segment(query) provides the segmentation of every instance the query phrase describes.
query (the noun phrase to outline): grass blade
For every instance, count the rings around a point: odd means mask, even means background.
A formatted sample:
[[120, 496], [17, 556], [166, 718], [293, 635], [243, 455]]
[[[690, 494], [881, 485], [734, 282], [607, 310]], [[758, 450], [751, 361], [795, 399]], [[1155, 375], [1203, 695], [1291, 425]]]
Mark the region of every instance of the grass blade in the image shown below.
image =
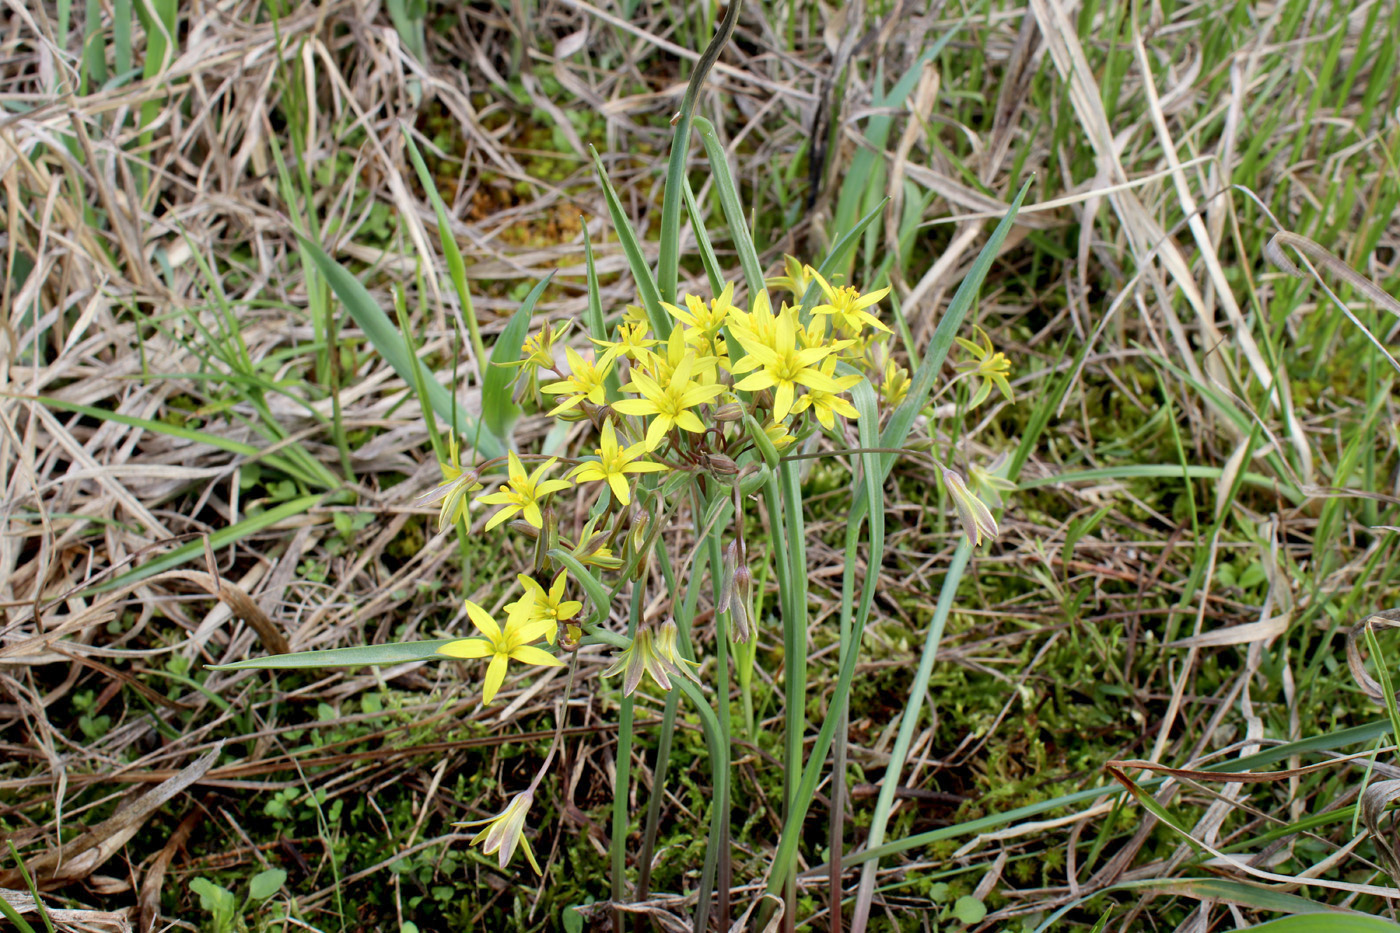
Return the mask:
[[[416, 365], [411, 361], [402, 335], [357, 278], [325, 253], [320, 246], [299, 233], [299, 239], [315, 264], [375, 348], [411, 387], [415, 384]], [[493, 434], [480, 434], [475, 423], [460, 407], [453, 404], [453, 396], [434, 378], [425, 379], [426, 393], [435, 412], [450, 423], [460, 438], [475, 438], [474, 445], [479, 456], [489, 459], [504, 455], [505, 450]]]
[[[215, 550], [266, 529], [279, 522], [303, 513], [319, 504], [325, 495], [308, 495], [289, 501], [207, 535], [208, 547]], [[201, 537], [116, 577], [106, 583], [89, 588], [85, 593], [98, 593], [114, 590], [179, 565], [205, 552], [205, 537]]]
[[493, 345], [489, 363], [482, 386], [482, 419], [488, 429], [504, 444], [509, 447], [510, 431], [521, 410], [512, 400], [509, 386], [514, 373], [508, 364], [518, 361], [539, 298], [552, 279], [552, 272], [534, 286]]
[[250, 659], [219, 665], [207, 665], [210, 670], [281, 669], [307, 669], [311, 668], [390, 665], [431, 659], [452, 660], [438, 652], [443, 645], [462, 640], [449, 638], [382, 645], [351, 647], [301, 652]]
[[692, 116], [699, 93], [710, 70], [733, 33], [743, 0], [733, 0], [728, 5], [717, 32], [705, 50], [692, 73], [676, 119], [672, 145], [667, 168], [662, 208], [657, 279], [661, 300], [676, 303], [682, 194], [688, 183], [687, 166]]

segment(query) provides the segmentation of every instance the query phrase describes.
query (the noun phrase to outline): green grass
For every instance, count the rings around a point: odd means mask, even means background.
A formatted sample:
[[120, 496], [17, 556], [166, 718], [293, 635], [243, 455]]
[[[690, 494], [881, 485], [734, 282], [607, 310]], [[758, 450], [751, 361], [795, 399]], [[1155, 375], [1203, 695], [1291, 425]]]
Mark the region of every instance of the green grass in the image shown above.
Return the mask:
[[[1, 162], [8, 348], [0, 373], [6, 546], [0, 550], [0, 831], [27, 861], [69, 843], [223, 739], [215, 780], [167, 801], [108, 862], [36, 877], [52, 909], [122, 909], [182, 823], [188, 835], [159, 881], [158, 914], [216, 930], [222, 888], [248, 930], [316, 929], [510, 929], [607, 928], [610, 896], [632, 901], [644, 875], [651, 908], [690, 920], [702, 876], [731, 877], [733, 919], [795, 864], [787, 922], [830, 930], [833, 904], [849, 929], [1175, 929], [1203, 910], [1213, 928], [1260, 922], [1324, 906], [1390, 917], [1383, 899], [1344, 887], [1395, 885], [1369, 837], [1306, 886], [1284, 893], [1238, 868], [1218, 868], [1186, 832], [1276, 875], [1299, 875], [1365, 831], [1356, 802], [1394, 771], [1387, 709], [1363, 695], [1346, 664], [1348, 629], [1396, 598], [1396, 453], [1390, 364], [1346, 312], [1386, 344], [1393, 320], [1343, 280], [1283, 275], [1263, 257], [1279, 229], [1311, 238], [1393, 295], [1400, 293], [1394, 7], [1165, 3], [1149, 11], [1091, 0], [1038, 46], [1077, 42], [1089, 66], [1081, 98], [1051, 49], [1015, 71], [1023, 9], [998, 1], [954, 4], [876, 36], [887, 8], [851, 24], [812, 4], [750, 4], [694, 107], [689, 184], [662, 187], [689, 60], [565, 5], [474, 6], [396, 4], [371, 25], [247, 2], [196, 33], [185, 4], [47, 4], [43, 21], [71, 61], [45, 72], [28, 21], [15, 20], [0, 67], [0, 102], [24, 160]], [[436, 481], [441, 432], [453, 424], [486, 458], [512, 446], [568, 454], [575, 441], [530, 410], [516, 417], [488, 360], [512, 358], [511, 320], [576, 319], [596, 331], [634, 302], [662, 327], [661, 301], [729, 278], [756, 290], [790, 252], [815, 263], [835, 251], [833, 266], [867, 289], [892, 284], [902, 360], [936, 392], [886, 426], [858, 421], [863, 447], [907, 447], [964, 470], [1004, 453], [1021, 489], [1008, 495], [997, 543], [969, 553], [928, 457], [863, 453], [787, 463], [745, 517], [762, 609], [752, 657], [741, 645], [706, 721], [691, 700], [641, 692], [622, 731], [615, 687], [591, 689], [571, 708], [560, 773], [536, 798], [530, 830], [547, 878], [499, 869], [449, 824], [490, 815], [546, 755], [564, 677], [550, 682], [505, 724], [477, 705], [474, 667], [407, 659], [392, 668], [254, 673], [209, 670], [264, 651], [236, 607], [167, 572], [208, 570], [257, 602], [297, 649], [451, 638], [463, 594], [492, 608], [536, 550], [525, 538], [434, 535], [434, 513], [413, 500]], [[1277, 771], [1320, 762], [1333, 752], [1367, 759], [1262, 784], [1184, 783], [1154, 804], [1175, 830], [1114, 784], [1105, 762], [1156, 756], [1164, 766]], [[1018, 403], [966, 409], [974, 389], [939, 358], [975, 322], [1010, 356]], [[720, 22], [719, 6], [597, 5], [642, 30], [699, 52]], [[977, 295], [954, 296], [1002, 212], [1026, 183], [1025, 204]], [[1086, 107], [1102, 106], [1130, 192], [1110, 195]], [[728, 810], [717, 808], [711, 725], [729, 734]], [[717, 635], [697, 586], [687, 635], [712, 657]], [[1215, 633], [1284, 616], [1273, 637], [1235, 644]], [[1188, 217], [1152, 109], [1158, 107], [1196, 213]], [[1376, 630], [1366, 657], [1400, 657], [1394, 632]], [[415, 76], [385, 51], [391, 34], [431, 77]], [[882, 497], [851, 480], [889, 470]], [[276, 54], [244, 62], [246, 32]], [[729, 866], [705, 839], [725, 826]], [[837, 68], [827, 39], [856, 38]], [[9, 862], [0, 886], [26, 887]]]

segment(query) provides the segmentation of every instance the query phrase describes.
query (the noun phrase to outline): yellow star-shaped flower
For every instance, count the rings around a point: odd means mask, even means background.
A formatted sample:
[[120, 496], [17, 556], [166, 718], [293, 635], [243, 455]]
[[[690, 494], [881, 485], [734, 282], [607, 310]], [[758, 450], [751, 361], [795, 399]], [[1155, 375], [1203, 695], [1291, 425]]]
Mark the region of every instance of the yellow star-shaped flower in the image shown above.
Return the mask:
[[648, 450], [654, 450], [674, 426], [693, 433], [705, 433], [705, 425], [691, 409], [710, 400], [724, 391], [724, 386], [714, 382], [707, 383], [694, 381], [697, 360], [693, 352], [686, 352], [664, 386], [643, 372], [634, 372], [632, 386], [643, 398], [621, 400], [613, 404], [614, 410], [627, 415], [652, 416], [645, 441]]
[[610, 419], [604, 423], [600, 440], [601, 446], [595, 449], [599, 461], [587, 461], [576, 468], [571, 475], [576, 482], [600, 481], [608, 483], [619, 503], [625, 506], [631, 502], [627, 473], [660, 472], [668, 468], [663, 464], [639, 459], [647, 453], [647, 443], [639, 442], [624, 449], [618, 441], [613, 423]]
[[749, 354], [733, 366], [735, 374], [757, 370], [735, 384], [735, 390], [755, 391], [770, 387], [774, 389], [773, 418], [778, 421], [784, 420], [792, 409], [798, 385], [833, 394], [843, 391], [833, 378], [814, 366], [833, 351], [831, 347], [797, 348], [795, 314], [791, 308], [778, 316], [772, 342], [762, 341], [751, 331], [736, 330], [734, 335]]
[[546, 394], [567, 396], [547, 414], [551, 416], [572, 409], [586, 400], [597, 406], [603, 405], [605, 401], [605, 389], [604, 382], [611, 366], [611, 362], [595, 364], [585, 359], [571, 347], [566, 347], [565, 351], [570, 367], [570, 374], [562, 380], [543, 387], [541, 391]]
[[555, 667], [564, 666], [558, 658], [531, 644], [547, 633], [555, 624], [550, 618], [532, 618], [535, 607], [533, 596], [528, 592], [510, 607], [505, 628], [500, 627], [484, 609], [470, 600], [465, 601], [466, 611], [482, 636], [452, 641], [438, 649], [438, 653], [450, 657], [466, 659], [490, 658], [483, 686], [483, 704], [490, 704], [503, 683], [509, 659], [537, 666]]
[[519, 512], [529, 524], [536, 528], [543, 528], [543, 520], [540, 508], [541, 501], [552, 492], [568, 488], [571, 484], [566, 480], [544, 480], [543, 476], [556, 462], [556, 458], [551, 458], [544, 462], [531, 474], [526, 474], [524, 466], [514, 452], [509, 452], [508, 482], [500, 486], [497, 492], [479, 497], [477, 501], [486, 504], [496, 504], [504, 506], [494, 514], [485, 527], [488, 532]]

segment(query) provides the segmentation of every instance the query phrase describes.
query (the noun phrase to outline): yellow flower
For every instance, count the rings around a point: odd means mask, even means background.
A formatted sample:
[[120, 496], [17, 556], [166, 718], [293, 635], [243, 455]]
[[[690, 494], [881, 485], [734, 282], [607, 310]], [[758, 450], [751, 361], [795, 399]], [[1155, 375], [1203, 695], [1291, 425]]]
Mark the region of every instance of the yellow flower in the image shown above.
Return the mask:
[[795, 442], [796, 438], [788, 432], [786, 422], [770, 421], [763, 428], [765, 434], [776, 449], [780, 450]]
[[662, 471], [668, 469], [664, 464], [639, 460], [647, 451], [646, 442], [639, 442], [624, 449], [619, 444], [613, 422], [609, 420], [604, 423], [600, 440], [601, 446], [594, 451], [600, 459], [582, 463], [571, 474], [575, 482], [606, 481], [620, 503], [625, 506], [631, 502], [628, 482], [626, 474]]
[[883, 370], [883, 379], [879, 388], [880, 394], [885, 404], [892, 408], [897, 406], [904, 400], [910, 386], [910, 375], [907, 369], [899, 366], [893, 358], [888, 358], [885, 363]]
[[508, 367], [520, 367], [522, 373], [532, 375], [540, 369], [553, 370], [557, 365], [554, 355], [554, 347], [566, 334], [572, 324], [571, 320], [556, 328], [551, 322], [545, 321], [538, 333], [527, 337], [522, 346], [520, 358], [515, 361], [499, 364]]
[[970, 404], [970, 408], [978, 406], [987, 398], [994, 384], [1009, 404], [1014, 404], [1014, 397], [1007, 376], [1012, 368], [1010, 362], [1003, 353], [995, 351], [990, 338], [980, 327], [974, 325], [974, 331], [979, 340], [975, 342], [960, 337], [955, 338], [956, 342], [974, 356], [977, 362], [974, 364], [970, 361], [959, 365], [963, 368], [971, 368], [973, 373], [982, 380], [980, 385]]
[[542, 392], [551, 395], [566, 395], [565, 399], [547, 413], [552, 416], [571, 409], [586, 400], [597, 406], [603, 405], [605, 401], [604, 381], [612, 363], [594, 364], [585, 359], [571, 347], [566, 347], [565, 351], [570, 367], [570, 375], [561, 381], [543, 387]]
[[691, 409], [710, 400], [724, 391], [724, 387], [717, 383], [704, 384], [693, 380], [696, 364], [696, 356], [688, 351], [664, 386], [644, 373], [634, 372], [632, 386], [644, 397], [637, 399], [623, 399], [613, 405], [613, 409], [623, 414], [640, 416], [652, 415], [645, 442], [648, 450], [655, 449], [674, 426], [693, 433], [704, 433], [705, 426]]
[[[793, 414], [800, 414], [809, 408], [813, 409], [820, 424], [828, 430], [834, 429], [834, 415], [839, 414], [854, 421], [858, 416], [858, 412], [847, 399], [836, 393], [814, 389], [798, 398], [792, 407]], [[846, 392], [863, 378], [855, 373], [837, 378], [833, 375], [837, 359], [829, 356], [821, 365], [821, 372], [832, 379], [839, 392]]]
[[640, 684], [643, 674], [649, 674], [659, 687], [668, 692], [671, 688], [670, 676], [684, 676], [699, 683], [695, 670], [699, 665], [680, 656], [677, 645], [678, 630], [674, 621], [668, 619], [654, 633], [649, 626], [640, 627], [632, 643], [602, 676], [609, 677], [625, 670], [623, 690], [625, 696], [630, 696]]
[[707, 304], [694, 294], [685, 296], [686, 309], [667, 303], [662, 305], [669, 314], [685, 325], [685, 340], [700, 353], [718, 356], [723, 351], [723, 342], [720, 333], [726, 322], [732, 306], [734, 284], [728, 282], [719, 296]]
[[508, 661], [513, 660], [532, 665], [553, 667], [564, 666], [562, 661], [545, 651], [531, 645], [555, 625], [550, 619], [533, 618], [534, 598], [528, 591], [521, 599], [511, 605], [504, 629], [480, 606], [469, 600], [465, 602], [467, 613], [483, 636], [452, 641], [438, 649], [439, 654], [462, 659], [490, 658], [483, 686], [483, 705], [489, 704], [500, 689], [505, 677]]
[[734, 335], [749, 355], [734, 364], [735, 374], [758, 369], [734, 385], [737, 390], [754, 391], [774, 387], [773, 418], [778, 421], [784, 420], [792, 408], [797, 386], [801, 385], [813, 389], [834, 394], [841, 391], [836, 381], [813, 366], [831, 352], [831, 347], [817, 347], [798, 349], [796, 342], [795, 312], [790, 309], [778, 316], [773, 342], [761, 341], [750, 331], [736, 329]]
[[812, 315], [831, 315], [838, 330], [850, 336], [858, 336], [867, 325], [890, 333], [889, 328], [866, 309], [875, 305], [889, 293], [889, 287], [864, 295], [852, 286], [833, 288], [819, 272], [809, 267], [810, 274], [816, 280], [826, 299], [826, 303], [812, 307]]
[[418, 498], [422, 502], [432, 502], [442, 498], [438, 522], [438, 533], [442, 532], [451, 524], [460, 519], [465, 519], [468, 513], [468, 494], [482, 488], [476, 470], [464, 470], [460, 464], [458, 443], [454, 434], [448, 434], [449, 462], [438, 461], [444, 479], [438, 486]]
[[969, 490], [961, 476], [953, 470], [944, 467], [942, 473], [945, 485], [954, 502], [965, 535], [972, 546], [980, 545], [985, 540], [994, 540], [999, 532], [997, 525], [987, 506], [974, 494]]
[[785, 275], [766, 279], [764, 284], [769, 288], [785, 288], [799, 301], [803, 299], [809, 286], [813, 281], [811, 274], [811, 267], [803, 265], [800, 260], [790, 255], [784, 254], [784, 267]]
[[559, 625], [574, 617], [582, 609], [582, 603], [578, 601], [564, 601], [566, 578], [564, 571], [560, 571], [547, 592], [539, 582], [523, 574], [518, 574], [518, 579], [524, 588], [527, 597], [532, 600], [531, 618], [535, 620], [544, 620], [550, 623], [544, 634], [550, 644], [554, 644]]
[[[684, 327], [674, 328], [665, 344], [665, 355], [649, 350], [638, 352], [637, 361], [648, 376], [658, 383], [664, 383], [671, 379], [686, 358], [692, 359], [692, 377], [702, 385], [716, 382], [717, 375], [716, 370], [717, 358], [701, 350], [692, 350], [687, 343], [688, 336]], [[635, 380], [622, 387], [624, 391], [637, 393]]]
[[528, 840], [523, 833], [525, 818], [533, 799], [533, 790], [529, 789], [515, 796], [500, 814], [481, 820], [454, 823], [453, 826], [477, 826], [485, 824], [484, 828], [472, 838], [471, 845], [482, 844], [482, 852], [487, 855], [498, 855], [498, 866], [503, 870], [507, 867], [518, 844], [523, 849], [530, 864], [537, 874], [542, 874]]
[[509, 481], [500, 486], [498, 491], [478, 498], [481, 503], [503, 505], [487, 523], [485, 530], [489, 531], [504, 522], [517, 512], [521, 513], [527, 523], [536, 528], [543, 528], [543, 521], [539, 505], [543, 498], [553, 492], [568, 488], [571, 484], [566, 480], [542, 480], [543, 475], [556, 463], [556, 458], [551, 458], [543, 463], [531, 474], [527, 475], [521, 462], [515, 452], [509, 452]]
[[[773, 346], [777, 334], [778, 316], [774, 314], [766, 292], [761, 291], [753, 298], [752, 309], [746, 313], [732, 307], [728, 308], [729, 322], [735, 338], [746, 337], [752, 341]], [[785, 304], [780, 312], [786, 314], [789, 308]], [[741, 338], [741, 345], [747, 346]]]
[[601, 367], [610, 364], [621, 357], [639, 361], [643, 352], [659, 344], [659, 340], [649, 338], [649, 324], [644, 321], [639, 323], [624, 323], [619, 326], [618, 340], [610, 342], [593, 338], [589, 338], [598, 348], [604, 351], [597, 365]]

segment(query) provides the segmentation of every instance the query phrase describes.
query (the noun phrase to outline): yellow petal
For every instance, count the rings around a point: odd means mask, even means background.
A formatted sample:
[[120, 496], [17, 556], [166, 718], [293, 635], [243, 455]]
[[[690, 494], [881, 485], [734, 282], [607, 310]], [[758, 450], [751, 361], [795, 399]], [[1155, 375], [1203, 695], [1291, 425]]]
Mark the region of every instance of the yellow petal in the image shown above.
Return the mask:
[[484, 639], [476, 638], [469, 638], [451, 642], [438, 649], [438, 653], [449, 657], [469, 659], [486, 657], [494, 653], [490, 643]]
[[495, 654], [489, 665], [483, 685], [483, 705], [489, 705], [499, 690], [504, 680], [507, 664], [507, 657], [502, 654]]
[[557, 667], [564, 667], [564, 662], [540, 648], [526, 645], [515, 648], [510, 654], [511, 658], [524, 663], [538, 666]]

